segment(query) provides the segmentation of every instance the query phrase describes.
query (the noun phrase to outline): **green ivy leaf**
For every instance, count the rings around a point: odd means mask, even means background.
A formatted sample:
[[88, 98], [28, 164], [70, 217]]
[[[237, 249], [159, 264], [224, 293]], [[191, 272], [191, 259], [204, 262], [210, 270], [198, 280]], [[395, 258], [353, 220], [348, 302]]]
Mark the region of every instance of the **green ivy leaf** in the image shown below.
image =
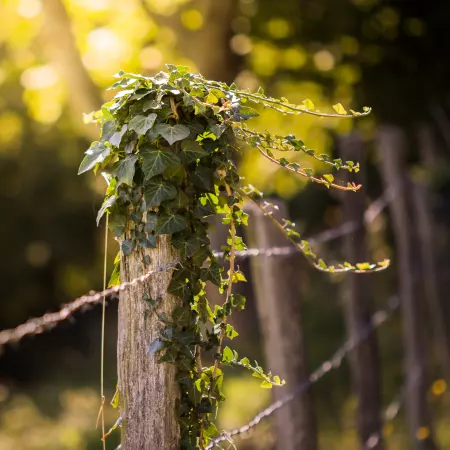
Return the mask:
[[157, 117], [157, 113], [152, 113], [147, 116], [141, 115], [136, 116], [131, 119], [128, 125], [128, 129], [134, 131], [139, 135], [143, 135], [152, 128], [154, 124]]
[[135, 172], [135, 164], [138, 159], [137, 155], [129, 155], [122, 160], [120, 160], [114, 173], [120, 183], [118, 184], [123, 183], [132, 186], [133, 184], [133, 180]]
[[232, 340], [233, 339], [238, 336], [239, 336], [239, 333], [235, 331], [234, 327], [232, 325], [228, 324], [226, 324], [226, 328], [225, 333], [228, 338]]
[[241, 310], [245, 309], [246, 299], [243, 295], [239, 294], [232, 294], [230, 299], [231, 305], [231, 306], [237, 310]]
[[115, 146], [118, 147], [120, 146], [122, 139], [128, 128], [127, 124], [124, 124], [121, 129], [120, 131], [116, 131], [111, 137], [109, 140], [110, 144]]
[[104, 141], [109, 141], [116, 131], [116, 124], [115, 120], [108, 120], [102, 124], [101, 136], [101, 140]]
[[119, 252], [116, 257], [114, 261], [114, 268], [109, 281], [108, 284], [108, 288], [120, 285], [120, 252]]
[[184, 230], [187, 226], [187, 221], [185, 217], [180, 215], [174, 214], [162, 213], [158, 218], [157, 226], [155, 231], [156, 235], [172, 234], [179, 231]]
[[241, 106], [239, 110], [233, 114], [233, 118], [238, 121], [244, 121], [252, 118], [257, 117], [260, 115], [256, 110], [250, 107], [246, 106]]
[[227, 346], [223, 349], [222, 356], [222, 362], [224, 363], [228, 363], [233, 361], [234, 359], [234, 354], [232, 350]]
[[147, 214], [145, 227], [144, 230], [144, 231], [148, 233], [154, 231], [155, 227], [156, 229], [157, 219], [157, 214], [153, 212], [148, 212]]
[[127, 239], [122, 242], [121, 248], [125, 256], [129, 256], [131, 253], [134, 247], [134, 243], [131, 239]]
[[208, 155], [208, 154], [201, 146], [198, 142], [191, 140], [184, 140], [181, 145], [181, 149], [180, 158], [184, 164], [188, 164]]
[[104, 161], [111, 151], [111, 147], [106, 147], [104, 143], [96, 141], [91, 144], [89, 149], [85, 152], [86, 156], [84, 158], [81, 163], [78, 171], [78, 175], [90, 170], [95, 167], [96, 164]]
[[210, 281], [217, 286], [221, 286], [221, 273], [223, 270], [222, 266], [218, 263], [216, 262], [212, 262], [210, 266], [210, 267], [201, 269], [201, 276], [202, 280], [206, 281]]
[[158, 206], [162, 201], [172, 199], [177, 195], [177, 189], [173, 185], [159, 177], [155, 177], [145, 183], [144, 188], [144, 196], [147, 208]]
[[164, 172], [165, 169], [172, 166], [179, 166], [181, 163], [179, 158], [172, 150], [168, 149], [149, 148], [145, 148], [140, 150], [143, 160], [142, 169], [145, 175], [145, 179], [147, 180], [151, 178]]
[[163, 123], [158, 123], [154, 128], [155, 133], [162, 136], [171, 146], [176, 142], [182, 140], [186, 138], [191, 134], [189, 128], [183, 125], [177, 124], [173, 126]]
[[187, 270], [182, 269], [175, 271], [170, 284], [167, 290], [167, 292], [175, 295], [181, 298], [186, 299], [190, 299], [192, 292], [188, 281], [191, 275], [191, 273]]
[[195, 169], [195, 171], [192, 175], [192, 183], [203, 191], [207, 192], [212, 190], [213, 184], [213, 171], [209, 168], [200, 166]]
[[126, 223], [127, 220], [125, 215], [123, 214], [122, 214], [115, 213], [110, 215], [109, 222], [109, 228], [116, 237], [119, 237], [123, 235], [125, 231]]

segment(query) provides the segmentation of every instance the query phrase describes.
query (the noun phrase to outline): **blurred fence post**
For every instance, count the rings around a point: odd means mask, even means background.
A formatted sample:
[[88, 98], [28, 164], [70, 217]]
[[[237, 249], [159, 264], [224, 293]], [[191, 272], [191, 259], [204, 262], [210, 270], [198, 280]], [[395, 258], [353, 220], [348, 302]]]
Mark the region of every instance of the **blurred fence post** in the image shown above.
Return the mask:
[[[357, 425], [361, 443], [366, 443], [371, 436], [378, 433], [382, 427], [382, 423], [380, 415], [381, 403], [379, 357], [376, 334], [372, 333], [351, 352], [350, 360], [353, 383], [353, 388], [358, 400]], [[361, 274], [347, 274], [344, 283], [344, 306], [348, 337], [352, 340], [356, 340], [371, 325], [372, 299], [370, 284], [375, 275]], [[349, 221], [357, 226], [356, 231], [344, 237], [345, 259], [352, 263], [368, 261], [368, 255], [364, 222], [364, 214], [366, 206], [366, 196], [364, 188], [353, 194], [344, 192], [340, 197], [342, 202], [344, 221]], [[360, 171], [358, 175], [364, 185], [365, 171], [363, 142], [361, 137], [357, 132], [337, 139], [338, 155], [344, 160], [358, 161], [360, 165]], [[384, 447], [380, 439], [373, 448], [378, 450]], [[344, 181], [351, 181], [351, 175], [347, 173]]]
[[[263, 254], [251, 259], [252, 275], [254, 282], [258, 314], [264, 339], [264, 346], [267, 368], [286, 380], [289, 390], [298, 383], [309, 379], [306, 361], [304, 339], [302, 327], [300, 285], [299, 287], [300, 255], [296, 254], [280, 257], [267, 256]], [[307, 390], [298, 396], [291, 402], [276, 412], [277, 450], [315, 450], [317, 446], [316, 423], [311, 393]], [[247, 240], [250, 246], [263, 250], [276, 246], [286, 246], [286, 238], [256, 206], [249, 204], [246, 209], [250, 216]], [[273, 215], [287, 218], [287, 209], [281, 201], [273, 201], [280, 209]], [[274, 400], [278, 400], [286, 394], [285, 389], [273, 389]]]
[[390, 205], [397, 251], [396, 256], [398, 267], [399, 292], [402, 309], [405, 355], [405, 368], [407, 415], [409, 423], [411, 439], [414, 450], [434, 450], [436, 447], [433, 436], [430, 412], [427, 402], [426, 353], [425, 322], [420, 303], [420, 287], [421, 279], [418, 269], [417, 241], [415, 235], [411, 204], [411, 185], [407, 175], [406, 157], [407, 143], [404, 132], [398, 127], [386, 125], [380, 127], [378, 135], [378, 147], [381, 167], [385, 188], [394, 194], [394, 198]]
[[432, 211], [433, 199], [430, 191], [429, 182], [430, 177], [438, 162], [438, 158], [434, 139], [431, 130], [427, 127], [423, 126], [420, 130], [418, 139], [421, 158], [427, 173], [419, 179], [414, 179], [413, 190], [413, 196], [417, 229], [419, 236], [421, 266], [423, 273], [423, 279], [425, 294], [425, 300], [428, 307], [433, 324], [433, 333], [436, 355], [439, 363], [446, 379], [450, 383], [450, 342], [448, 338], [445, 322], [445, 314], [440, 296], [439, 287], [438, 267], [436, 253], [436, 235], [438, 231], [435, 225]]
[[[122, 421], [122, 450], [150, 450], [157, 449], [180, 450], [177, 404], [179, 389], [176, 379], [176, 365], [158, 362], [159, 355], [148, 355], [149, 345], [160, 336], [160, 325], [156, 314], [145, 299], [159, 300], [158, 314], [164, 313], [170, 318], [174, 309], [179, 306], [177, 298], [167, 293], [167, 289], [172, 277], [172, 270], [157, 273], [144, 283], [136, 284], [121, 292], [119, 304], [117, 356], [120, 406]], [[121, 254], [121, 282], [129, 281], [142, 275], [149, 270], [156, 269], [167, 264], [177, 256], [171, 245], [170, 236], [164, 235], [157, 238], [157, 249], [146, 249], [145, 253], [150, 256], [150, 265], [144, 265], [142, 257], [137, 251], [127, 257]]]

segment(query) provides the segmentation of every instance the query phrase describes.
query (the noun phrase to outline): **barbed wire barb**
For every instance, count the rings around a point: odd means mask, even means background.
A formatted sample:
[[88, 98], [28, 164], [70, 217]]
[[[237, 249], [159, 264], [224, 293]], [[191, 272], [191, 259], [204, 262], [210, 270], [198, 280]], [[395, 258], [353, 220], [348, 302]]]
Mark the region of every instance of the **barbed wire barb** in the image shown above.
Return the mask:
[[7, 344], [20, 341], [24, 337], [28, 335], [34, 335], [39, 334], [54, 327], [59, 323], [67, 319], [76, 311], [87, 305], [98, 303], [105, 297], [110, 295], [119, 293], [129, 287], [144, 282], [156, 273], [167, 271], [174, 267], [180, 261], [176, 258], [165, 265], [149, 271], [141, 276], [134, 279], [109, 288], [102, 291], [91, 293], [80, 297], [67, 304], [60, 310], [56, 312], [46, 314], [38, 318], [31, 319], [15, 328], [4, 330], [0, 332], [0, 350]]

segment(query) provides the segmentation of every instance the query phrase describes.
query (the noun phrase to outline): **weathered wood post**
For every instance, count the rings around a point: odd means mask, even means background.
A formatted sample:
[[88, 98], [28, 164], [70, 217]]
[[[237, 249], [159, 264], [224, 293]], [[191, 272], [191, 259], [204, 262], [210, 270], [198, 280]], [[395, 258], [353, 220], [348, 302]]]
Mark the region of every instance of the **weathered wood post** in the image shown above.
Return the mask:
[[[177, 400], [179, 396], [179, 386], [176, 380], [176, 365], [158, 362], [159, 355], [148, 356], [149, 345], [159, 337], [161, 326], [158, 322], [158, 316], [146, 300], [151, 299], [159, 302], [157, 309], [158, 314], [165, 313], [169, 318], [180, 300], [166, 292], [172, 277], [172, 269], [156, 273], [143, 283], [138, 283], [120, 293], [118, 325], [118, 374], [120, 405], [122, 421], [122, 450], [179, 450], [180, 433], [177, 418]], [[128, 256], [121, 255], [121, 281], [129, 281], [138, 277], [150, 270], [157, 270], [171, 262], [179, 255], [171, 245], [170, 234], [157, 237], [157, 249], [146, 249], [144, 253], [150, 257], [150, 265], [145, 265], [140, 254], [135, 252]]]
[[[358, 400], [357, 422], [358, 432], [363, 446], [372, 435], [380, 432], [382, 425], [380, 415], [381, 401], [378, 348], [376, 334], [372, 333], [352, 351], [350, 360], [353, 383], [353, 388]], [[346, 275], [344, 286], [344, 306], [348, 337], [354, 341], [371, 325], [372, 303], [370, 284], [370, 276], [365, 274], [350, 274]], [[358, 193], [341, 195], [344, 220], [357, 224], [356, 231], [344, 237], [345, 258], [353, 263], [368, 260], [368, 256], [364, 218], [367, 197], [363, 188]], [[359, 134], [354, 133], [337, 140], [339, 155], [343, 160], [359, 161], [361, 169], [359, 175], [364, 186], [365, 173], [362, 138]], [[372, 448], [380, 450], [384, 445], [380, 439]], [[351, 177], [347, 172], [346, 181], [351, 181]]]
[[[308, 370], [306, 362], [304, 338], [302, 327], [300, 286], [299, 287], [300, 255], [296, 254], [279, 257], [268, 256], [263, 254], [251, 260], [252, 274], [255, 282], [257, 310], [264, 338], [264, 349], [268, 368], [286, 379], [286, 386], [291, 389], [298, 383], [308, 379]], [[310, 391], [305, 391], [276, 413], [277, 450], [315, 450], [317, 446], [316, 424], [312, 398]], [[263, 250], [278, 246], [286, 246], [286, 238], [263, 213], [258, 207], [249, 204], [247, 210], [250, 215], [250, 226], [248, 230], [248, 242], [250, 246]], [[282, 201], [273, 201], [279, 208], [275, 216], [287, 217], [287, 209]], [[286, 393], [279, 389], [273, 391], [274, 399], [278, 400]]]
[[424, 295], [433, 325], [433, 334], [436, 356], [446, 379], [450, 382], [450, 342], [445, 322], [445, 313], [442, 302], [439, 288], [438, 263], [436, 253], [436, 238], [438, 230], [434, 221], [432, 208], [434, 203], [429, 180], [439, 163], [434, 136], [428, 126], [424, 126], [419, 130], [418, 138], [421, 160], [427, 172], [424, 176], [413, 181], [413, 196], [417, 230], [419, 237], [421, 268], [423, 273]]
[[424, 320], [419, 301], [420, 287], [420, 276], [418, 272], [417, 257], [417, 248], [418, 244], [415, 238], [410, 199], [411, 193], [411, 186], [407, 176], [405, 160], [406, 152], [406, 139], [402, 130], [398, 127], [385, 125], [380, 128], [378, 138], [378, 145], [385, 188], [393, 192], [395, 197], [390, 206], [392, 217], [397, 250], [396, 258], [398, 262], [399, 292], [403, 317], [404, 346], [406, 355], [404, 368], [406, 383], [406, 395], [407, 413], [413, 450], [432, 450], [436, 449], [432, 430], [430, 412], [427, 402], [426, 349]]

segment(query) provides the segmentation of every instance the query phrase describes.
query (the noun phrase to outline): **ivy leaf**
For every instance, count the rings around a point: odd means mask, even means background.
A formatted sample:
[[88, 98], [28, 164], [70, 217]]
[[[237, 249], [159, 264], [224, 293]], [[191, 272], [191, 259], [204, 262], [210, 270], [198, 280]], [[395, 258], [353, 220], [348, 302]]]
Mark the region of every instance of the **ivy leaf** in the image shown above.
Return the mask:
[[246, 299], [243, 295], [239, 294], [232, 294], [231, 296], [230, 303], [231, 301], [231, 306], [237, 310], [243, 310], [245, 307]]
[[157, 117], [157, 113], [152, 113], [147, 116], [138, 115], [132, 118], [129, 123], [128, 126], [129, 129], [135, 131], [139, 135], [144, 135], [149, 129], [153, 127], [154, 124]]
[[156, 235], [171, 234], [182, 230], [187, 227], [187, 222], [186, 218], [180, 215], [163, 213], [158, 218], [157, 225], [155, 231]]
[[161, 102], [161, 98], [157, 97], [159, 98], [154, 99], [150, 99], [145, 101], [142, 108], [144, 112], [145, 112], [150, 109], [161, 109], [162, 105]]
[[114, 268], [107, 286], [108, 288], [111, 287], [115, 286], [120, 285], [120, 252], [119, 252], [116, 257], [114, 261]]
[[343, 107], [341, 103], [339, 103], [332, 106], [336, 113], [342, 115], [346, 115], [347, 113], [347, 112], [344, 107]]
[[190, 238], [183, 233], [173, 236], [172, 241], [172, 245], [176, 248], [180, 250], [182, 256], [188, 258], [192, 256], [202, 245], [207, 245], [209, 242], [208, 238], [196, 235]]
[[96, 141], [91, 144], [89, 149], [85, 152], [86, 156], [84, 158], [81, 163], [78, 171], [78, 175], [79, 175], [94, 168], [96, 164], [104, 161], [111, 151], [111, 147], [106, 147], [104, 143]]
[[252, 118], [257, 117], [260, 115], [256, 110], [250, 107], [246, 106], [240, 106], [240, 107], [233, 115], [233, 119], [237, 121], [244, 121]]
[[115, 120], [108, 120], [102, 124], [101, 136], [101, 140], [104, 141], [110, 141], [110, 139], [114, 134], [116, 131], [116, 124]]
[[308, 98], [304, 100], [303, 103], [305, 105], [306, 109], [310, 110], [314, 110], [315, 106], [313, 102]]
[[213, 184], [213, 171], [209, 168], [200, 166], [195, 169], [195, 171], [192, 175], [192, 180], [193, 184], [199, 188], [204, 191], [211, 191]]
[[232, 362], [234, 359], [234, 354], [232, 350], [227, 346], [226, 346], [223, 351], [222, 354], [222, 362], [225, 363]]
[[115, 202], [117, 198], [115, 195], [113, 195], [104, 200], [104, 201], [97, 215], [97, 220], [96, 218], [97, 226], [98, 226], [101, 219], [105, 213], [108, 208], [112, 206]]
[[148, 233], [153, 231], [156, 227], [157, 221], [157, 214], [153, 212], [148, 212], [147, 215], [146, 222], [145, 226], [144, 231]]
[[197, 160], [209, 154], [202, 148], [198, 142], [191, 140], [184, 140], [181, 145], [181, 149], [180, 158], [184, 164], [188, 164]]
[[151, 343], [148, 349], [148, 351], [147, 353], [149, 357], [153, 355], [154, 353], [158, 352], [164, 348], [164, 342], [158, 339], [157, 339]]
[[115, 171], [115, 174], [118, 179], [119, 183], [123, 183], [132, 186], [133, 184], [133, 180], [135, 172], [135, 164], [138, 159], [137, 155], [130, 155], [118, 162], [118, 165]]
[[143, 249], [152, 248], [156, 248], [156, 236], [155, 236], [152, 234], [150, 234], [148, 238], [146, 237], [141, 238], [138, 240], [138, 244], [140, 248], [145, 248]]
[[147, 180], [151, 178], [164, 172], [165, 169], [171, 166], [176, 166], [180, 165], [180, 160], [176, 154], [169, 149], [147, 148], [139, 151], [143, 158], [142, 169], [145, 175], [145, 179]]
[[235, 331], [234, 327], [232, 325], [228, 324], [226, 324], [226, 328], [225, 333], [227, 337], [231, 340], [239, 336], [239, 333]]
[[145, 187], [144, 196], [147, 208], [159, 205], [162, 201], [171, 199], [175, 198], [177, 193], [177, 189], [171, 184], [165, 181], [160, 177], [156, 177], [146, 182]]
[[190, 135], [190, 129], [183, 125], [177, 124], [173, 126], [164, 123], [160, 123], [155, 126], [155, 133], [160, 135], [171, 145], [178, 141], [182, 140], [186, 138]]
[[122, 236], [125, 231], [126, 222], [127, 220], [125, 215], [124, 214], [120, 214], [114, 213], [116, 214], [111, 214], [111, 216], [109, 220], [109, 228], [113, 233], [116, 237], [118, 237]]
[[120, 131], [116, 131], [111, 137], [109, 140], [112, 146], [113, 145], [117, 147], [119, 147], [123, 136], [126, 132], [128, 128], [127, 124], [124, 124], [121, 129]]
[[191, 317], [190, 310], [185, 307], [179, 307], [174, 310], [172, 315], [172, 319], [174, 323], [181, 327], [186, 326], [188, 326], [191, 322]]
[[221, 273], [223, 269], [218, 262], [212, 262], [210, 266], [210, 267], [201, 269], [201, 276], [202, 280], [206, 281], [210, 281], [217, 286], [220, 286], [221, 282]]
[[186, 299], [190, 299], [192, 292], [188, 281], [191, 275], [188, 270], [177, 270], [175, 273], [167, 290], [167, 292], [175, 295], [181, 298]]
[[134, 243], [131, 239], [127, 239], [122, 242], [121, 248], [125, 256], [129, 256], [131, 253], [134, 247]]

